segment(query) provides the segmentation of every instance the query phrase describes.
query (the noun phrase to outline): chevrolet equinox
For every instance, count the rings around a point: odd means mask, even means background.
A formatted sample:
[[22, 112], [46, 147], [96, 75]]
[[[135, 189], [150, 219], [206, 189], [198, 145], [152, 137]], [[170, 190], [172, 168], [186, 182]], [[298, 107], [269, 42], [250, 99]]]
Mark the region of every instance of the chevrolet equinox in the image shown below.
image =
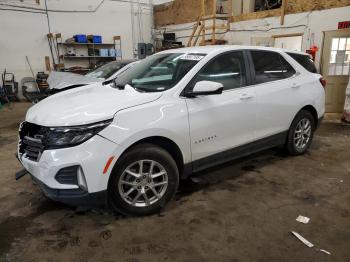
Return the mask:
[[18, 157], [24, 168], [17, 176], [28, 172], [48, 198], [72, 205], [107, 205], [115, 211], [134, 216], [156, 213], [169, 202], [177, 191], [179, 180], [194, 172], [268, 148], [283, 145], [291, 155], [301, 155], [309, 148], [315, 130], [323, 117], [325, 108], [325, 80], [318, 74], [310, 57], [304, 53], [272, 48], [241, 46], [206, 46], [163, 51], [148, 57], [112, 80], [66, 91], [47, 98], [30, 108], [19, 130]]

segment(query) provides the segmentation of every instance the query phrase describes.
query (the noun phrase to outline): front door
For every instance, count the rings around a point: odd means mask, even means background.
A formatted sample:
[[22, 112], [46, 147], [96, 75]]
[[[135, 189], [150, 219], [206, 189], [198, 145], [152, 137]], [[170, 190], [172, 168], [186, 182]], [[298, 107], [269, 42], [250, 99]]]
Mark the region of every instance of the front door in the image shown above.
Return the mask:
[[[238, 146], [245, 144], [254, 140], [255, 118], [254, 90], [248, 86], [247, 75], [247, 66], [243, 51], [232, 51], [218, 56], [209, 62], [203, 68], [191, 82], [190, 89], [199, 81], [212, 81], [222, 83], [224, 88], [223, 94], [215, 95], [200, 96], [193, 98], [186, 98], [189, 115], [189, 120], [191, 141], [192, 159], [194, 161], [205, 158]], [[199, 169], [204, 168], [206, 164], [202, 162], [201, 167], [194, 165], [194, 169]], [[211, 162], [220, 162], [219, 159]]]
[[343, 111], [345, 98], [345, 91], [349, 77], [350, 59], [350, 30], [338, 30], [336, 31], [331, 31], [325, 32], [324, 44], [322, 54], [322, 65], [321, 72], [327, 82], [326, 89], [326, 113], [340, 113]]

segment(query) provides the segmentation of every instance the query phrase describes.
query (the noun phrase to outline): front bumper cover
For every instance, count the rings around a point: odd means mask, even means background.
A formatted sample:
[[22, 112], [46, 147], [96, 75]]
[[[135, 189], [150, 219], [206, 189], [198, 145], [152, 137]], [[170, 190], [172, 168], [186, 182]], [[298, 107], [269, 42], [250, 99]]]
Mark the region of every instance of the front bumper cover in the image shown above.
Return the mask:
[[81, 206], [94, 207], [107, 208], [107, 192], [106, 190], [98, 192], [90, 193], [80, 188], [74, 189], [54, 189], [49, 187], [36, 178], [30, 174], [32, 179], [40, 188], [45, 195], [52, 200], [73, 206]]
[[[22, 178], [27, 172], [47, 197], [55, 201], [67, 204], [73, 206], [107, 207], [107, 186], [110, 173], [115, 162], [113, 162], [107, 173], [103, 173], [106, 162], [111, 156], [119, 156], [124, 148], [98, 135], [80, 145], [73, 147], [61, 149], [44, 151], [38, 162], [32, 161], [24, 157], [16, 156], [25, 169], [24, 171], [17, 172], [16, 179]], [[57, 181], [56, 176], [61, 169], [77, 165], [81, 167], [85, 181], [86, 188], [75, 184], [67, 184]], [[117, 157], [113, 159], [116, 161]]]

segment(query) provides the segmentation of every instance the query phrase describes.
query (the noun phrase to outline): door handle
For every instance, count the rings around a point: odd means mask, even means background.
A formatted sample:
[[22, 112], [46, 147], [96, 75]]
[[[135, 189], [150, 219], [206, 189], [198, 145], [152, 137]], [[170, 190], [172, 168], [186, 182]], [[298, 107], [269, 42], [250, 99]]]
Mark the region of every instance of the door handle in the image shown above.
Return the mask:
[[240, 100], [249, 100], [253, 98], [254, 96], [249, 94], [245, 94], [247, 93], [243, 94], [240, 96]]
[[291, 87], [294, 88], [299, 88], [301, 86], [299, 84], [295, 83], [293, 83]]

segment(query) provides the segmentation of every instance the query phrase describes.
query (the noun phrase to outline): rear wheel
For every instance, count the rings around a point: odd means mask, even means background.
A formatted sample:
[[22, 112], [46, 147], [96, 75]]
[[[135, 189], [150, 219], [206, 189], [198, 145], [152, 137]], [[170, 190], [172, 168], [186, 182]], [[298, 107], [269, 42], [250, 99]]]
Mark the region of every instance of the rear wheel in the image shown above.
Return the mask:
[[120, 158], [118, 166], [112, 172], [108, 189], [109, 200], [113, 209], [126, 215], [137, 216], [153, 214], [160, 211], [172, 198], [175, 194], [179, 183], [179, 176], [177, 167], [175, 162], [169, 153], [162, 148], [149, 144], [141, 144], [132, 149]]
[[289, 130], [287, 143], [286, 148], [289, 153], [293, 155], [299, 155], [305, 153], [309, 147], [312, 141], [315, 128], [315, 122], [314, 118], [310, 112], [305, 110], [301, 110], [296, 116], [293, 121]]

